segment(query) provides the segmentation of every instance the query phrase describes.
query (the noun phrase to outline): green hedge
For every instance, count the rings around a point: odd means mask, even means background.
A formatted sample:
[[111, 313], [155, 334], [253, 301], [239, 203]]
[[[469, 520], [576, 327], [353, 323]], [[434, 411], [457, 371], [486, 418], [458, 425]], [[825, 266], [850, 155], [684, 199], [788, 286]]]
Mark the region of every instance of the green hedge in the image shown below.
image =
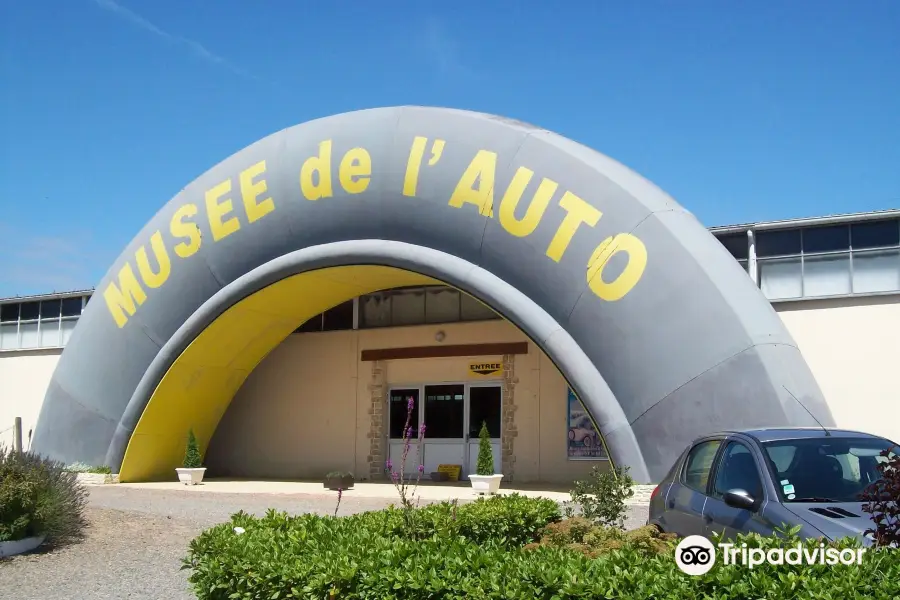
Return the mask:
[[427, 505], [414, 511], [412, 532], [407, 528], [403, 509], [392, 507], [385, 510], [357, 514], [343, 519], [351, 528], [356, 527], [380, 535], [410, 537], [414, 539], [429, 538], [436, 534], [442, 537], [459, 536], [482, 545], [497, 545], [509, 548], [520, 547], [540, 539], [543, 528], [549, 524], [559, 521], [561, 517], [558, 504], [552, 500], [528, 498], [517, 494], [480, 499], [460, 506], [446, 502]]
[[[595, 558], [569, 548], [530, 544], [527, 550], [520, 545], [539, 539], [538, 515], [544, 514], [545, 525], [558, 518], [548, 504], [521, 498], [492, 499], [458, 507], [443, 505], [417, 510], [417, 540], [405, 536], [401, 511], [383, 511], [345, 518], [306, 515], [295, 517], [273, 512], [259, 519], [239, 512], [230, 522], [207, 530], [191, 543], [184, 567], [191, 570], [190, 581], [200, 600], [308, 598], [399, 599], [635, 599], [713, 599], [764, 598], [771, 600], [818, 598], [829, 600], [893, 600], [900, 595], [900, 550], [867, 551], [861, 566], [762, 566], [754, 568], [718, 564], [709, 574], [695, 578], [679, 572], [671, 552], [655, 555], [627, 541], [621, 547]], [[795, 542], [746, 536], [738, 541], [753, 546], [775, 547]], [[515, 509], [523, 509], [528, 516], [521, 519]], [[428, 521], [435, 525], [428, 536]]]

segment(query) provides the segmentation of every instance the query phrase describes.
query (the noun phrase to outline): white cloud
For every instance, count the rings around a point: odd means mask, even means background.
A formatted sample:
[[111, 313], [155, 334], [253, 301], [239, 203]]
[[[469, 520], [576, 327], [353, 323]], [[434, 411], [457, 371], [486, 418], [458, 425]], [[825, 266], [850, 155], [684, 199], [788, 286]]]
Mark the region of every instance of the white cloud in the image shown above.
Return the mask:
[[245, 70], [233, 64], [223, 57], [215, 53], [196, 40], [167, 32], [147, 19], [113, 0], [93, 0], [99, 7], [113, 13], [134, 25], [154, 35], [171, 43], [179, 44], [186, 47], [196, 56], [208, 62], [225, 68], [238, 75], [252, 79], [258, 79], [257, 77]]

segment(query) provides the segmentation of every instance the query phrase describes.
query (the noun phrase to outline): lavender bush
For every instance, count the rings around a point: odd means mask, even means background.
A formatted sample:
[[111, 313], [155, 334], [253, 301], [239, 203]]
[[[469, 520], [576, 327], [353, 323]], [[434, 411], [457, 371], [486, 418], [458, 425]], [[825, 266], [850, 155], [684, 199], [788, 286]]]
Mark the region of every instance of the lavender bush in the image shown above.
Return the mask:
[[[400, 461], [399, 470], [395, 470], [392, 461], [388, 458], [385, 467], [387, 472], [399, 495], [401, 506], [404, 511], [405, 520], [408, 531], [412, 534], [414, 527], [414, 510], [418, 504], [418, 500], [415, 495], [424, 471], [424, 465], [422, 461], [422, 451], [426, 427], [424, 423], [419, 427], [416, 440], [417, 466], [414, 485], [411, 478], [407, 480], [406, 469], [406, 463], [410, 452], [415, 431], [411, 423], [415, 406], [414, 397], [409, 397], [407, 403], [407, 415], [403, 430], [403, 450]], [[412, 485], [412, 490], [410, 493], [410, 485]]]
[[[398, 492], [401, 506], [404, 511], [406, 524], [409, 532], [413, 533], [414, 511], [418, 504], [415, 493], [420, 483], [424, 468], [422, 461], [422, 450], [426, 428], [424, 422], [419, 428], [416, 440], [417, 466], [415, 479], [407, 478], [406, 471], [406, 464], [413, 442], [415, 431], [411, 423], [415, 406], [414, 397], [409, 397], [407, 403], [407, 415], [403, 430], [403, 450], [400, 463], [399, 470], [395, 470], [392, 461], [388, 458], [385, 465], [385, 469]], [[342, 489], [337, 489], [337, 503], [334, 513], [336, 518], [342, 497]]]
[[343, 490], [342, 488], [338, 488], [337, 491], [337, 500], [335, 509], [334, 513], [334, 517], [338, 517], [337, 516], [342, 498], [342, 494]]

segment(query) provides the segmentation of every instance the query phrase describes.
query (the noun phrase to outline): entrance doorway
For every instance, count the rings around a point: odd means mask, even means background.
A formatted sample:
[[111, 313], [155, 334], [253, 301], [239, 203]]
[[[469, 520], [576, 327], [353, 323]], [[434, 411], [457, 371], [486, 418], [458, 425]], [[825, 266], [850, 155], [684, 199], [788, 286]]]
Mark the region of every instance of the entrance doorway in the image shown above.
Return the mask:
[[400, 468], [404, 450], [403, 431], [407, 423], [407, 405], [412, 398], [413, 410], [407, 425], [414, 430], [405, 467], [406, 475], [414, 475], [418, 465], [416, 440], [420, 426], [426, 424], [422, 461], [425, 471], [423, 479], [428, 478], [442, 464], [461, 465], [461, 479], [476, 472], [479, 436], [482, 423], [486, 423], [491, 437], [495, 472], [499, 472], [501, 464], [502, 385], [498, 382], [479, 382], [475, 383], [430, 383], [391, 387], [389, 391], [389, 456], [395, 470]]

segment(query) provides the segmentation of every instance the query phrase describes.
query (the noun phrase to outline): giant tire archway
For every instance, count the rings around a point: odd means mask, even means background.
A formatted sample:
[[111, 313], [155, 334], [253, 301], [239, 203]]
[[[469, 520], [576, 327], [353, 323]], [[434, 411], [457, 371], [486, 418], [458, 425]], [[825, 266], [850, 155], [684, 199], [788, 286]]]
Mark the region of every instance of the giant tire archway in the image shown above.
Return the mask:
[[354, 296], [381, 289], [437, 280], [457, 287], [484, 301], [520, 328], [551, 358], [593, 415], [615, 462], [629, 466], [637, 481], [657, 481], [675, 456], [694, 435], [717, 429], [765, 426], [810, 426], [834, 423], [816, 382], [778, 316], [734, 260], [692, 215], [652, 184], [607, 157], [547, 131], [499, 117], [450, 109], [399, 107], [354, 112], [309, 122], [274, 134], [228, 158], [182, 190], [157, 213], [119, 257], [97, 289], [60, 360], [49, 387], [34, 436], [33, 450], [64, 461], [107, 464], [130, 481], [170, 478], [179, 461], [188, 427], [194, 427], [204, 448], [234, 394], [260, 360], [307, 318]]

